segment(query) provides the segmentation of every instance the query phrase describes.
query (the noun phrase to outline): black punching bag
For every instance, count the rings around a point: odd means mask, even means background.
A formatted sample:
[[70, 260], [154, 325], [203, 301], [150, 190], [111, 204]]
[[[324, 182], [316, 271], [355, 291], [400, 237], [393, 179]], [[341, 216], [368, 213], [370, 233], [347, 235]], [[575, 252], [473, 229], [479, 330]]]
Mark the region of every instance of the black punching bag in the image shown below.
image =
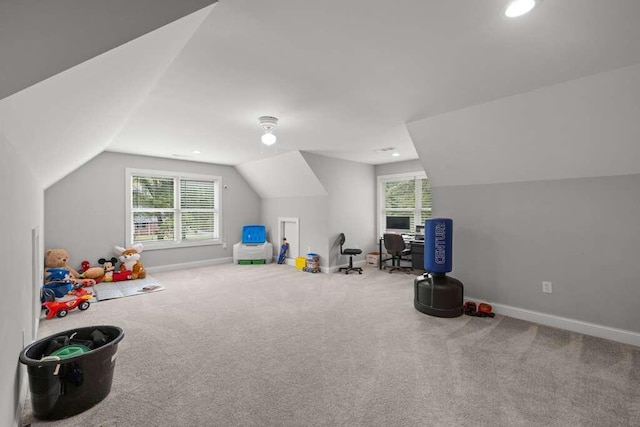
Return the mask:
[[452, 220], [447, 218], [433, 218], [425, 220], [425, 237], [424, 264], [427, 272], [423, 275], [416, 278], [414, 282], [414, 305], [417, 310], [423, 313], [439, 317], [458, 317], [464, 313], [463, 290], [463, 284], [455, 278], [445, 275], [452, 270]]

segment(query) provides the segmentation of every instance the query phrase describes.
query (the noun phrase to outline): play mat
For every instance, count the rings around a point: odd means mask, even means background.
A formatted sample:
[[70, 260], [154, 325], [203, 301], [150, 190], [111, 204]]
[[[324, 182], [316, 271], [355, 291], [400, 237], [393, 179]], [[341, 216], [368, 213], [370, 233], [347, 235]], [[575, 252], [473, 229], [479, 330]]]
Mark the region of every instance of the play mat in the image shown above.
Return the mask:
[[116, 282], [102, 282], [93, 286], [93, 291], [98, 301], [99, 301], [136, 295], [164, 290], [164, 287], [160, 285], [157, 279], [147, 274], [146, 278], [140, 279]]

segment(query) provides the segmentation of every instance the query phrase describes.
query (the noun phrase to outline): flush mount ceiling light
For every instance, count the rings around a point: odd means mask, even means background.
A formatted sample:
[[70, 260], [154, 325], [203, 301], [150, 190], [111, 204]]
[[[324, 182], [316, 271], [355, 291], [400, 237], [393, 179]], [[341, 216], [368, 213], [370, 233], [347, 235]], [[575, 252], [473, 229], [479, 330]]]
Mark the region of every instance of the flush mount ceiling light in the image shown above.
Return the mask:
[[259, 118], [259, 125], [263, 128], [264, 132], [261, 138], [262, 143], [268, 146], [273, 145], [276, 141], [276, 137], [273, 133], [274, 128], [277, 126], [278, 119], [274, 117], [270, 116], [263, 116]]
[[537, 1], [535, 0], [514, 0], [510, 2], [505, 10], [505, 16], [512, 18], [521, 16], [531, 11], [536, 5]]

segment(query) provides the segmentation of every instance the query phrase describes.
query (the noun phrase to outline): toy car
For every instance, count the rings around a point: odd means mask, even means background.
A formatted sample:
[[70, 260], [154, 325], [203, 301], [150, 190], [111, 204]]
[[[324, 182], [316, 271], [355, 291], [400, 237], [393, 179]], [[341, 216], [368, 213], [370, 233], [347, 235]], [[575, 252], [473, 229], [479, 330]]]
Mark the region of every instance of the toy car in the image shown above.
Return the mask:
[[60, 318], [65, 317], [69, 311], [77, 307], [81, 311], [87, 310], [90, 306], [90, 302], [88, 300], [94, 296], [90, 294], [78, 295], [73, 299], [61, 301], [48, 301], [43, 303], [46, 309], [46, 318], [51, 319], [56, 316]]

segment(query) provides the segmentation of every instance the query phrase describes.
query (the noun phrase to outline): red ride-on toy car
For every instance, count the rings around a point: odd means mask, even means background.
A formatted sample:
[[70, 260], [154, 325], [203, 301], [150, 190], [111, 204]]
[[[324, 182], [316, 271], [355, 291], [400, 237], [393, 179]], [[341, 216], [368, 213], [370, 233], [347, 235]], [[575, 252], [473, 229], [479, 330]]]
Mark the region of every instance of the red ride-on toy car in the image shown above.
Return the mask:
[[46, 318], [51, 319], [55, 316], [62, 318], [66, 316], [69, 310], [76, 308], [83, 311], [88, 309], [90, 307], [90, 303], [88, 300], [92, 298], [93, 294], [82, 294], [84, 295], [79, 295], [72, 299], [61, 301], [44, 302], [43, 304], [46, 308]]

